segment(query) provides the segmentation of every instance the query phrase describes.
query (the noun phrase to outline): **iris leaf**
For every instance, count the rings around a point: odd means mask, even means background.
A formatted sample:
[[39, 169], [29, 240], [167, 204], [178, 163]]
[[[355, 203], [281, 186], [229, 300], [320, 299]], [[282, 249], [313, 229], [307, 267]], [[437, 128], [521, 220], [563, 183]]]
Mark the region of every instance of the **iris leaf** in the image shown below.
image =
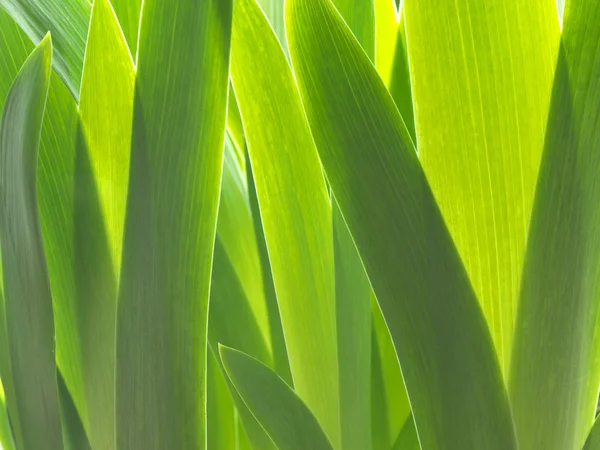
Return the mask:
[[[320, 0], [290, 0], [286, 11], [288, 40], [292, 62], [308, 118], [327, 177], [359, 251], [393, 339], [403, 372], [421, 442], [424, 448], [449, 449], [515, 449], [516, 444], [507, 396], [489, 332], [477, 300], [418, 160], [412, 141], [393, 101], [375, 70], [331, 3]], [[471, 392], [468, 402], [458, 393]]]
[[488, 3], [474, 0], [440, 2], [436, 0], [405, 0], [403, 9], [406, 29], [419, 157], [444, 218], [458, 249], [489, 324], [504, 375], [508, 369], [525, 241], [539, 164], [560, 33], [554, 0], [523, 2], [519, 0], [500, 1], [492, 7]]
[[524, 265], [509, 385], [515, 421], [521, 449], [578, 449], [582, 446], [595, 414], [600, 380], [599, 325], [598, 321], [600, 290], [600, 238], [598, 234], [600, 191], [598, 184], [600, 156], [600, 27], [600, 3], [590, 0], [567, 2], [560, 53], [558, 60], [541, 164]]
[[50, 80], [52, 52], [51, 36], [47, 35], [24, 63], [5, 100], [0, 128], [0, 205], [2, 212], [0, 219], [0, 238], [3, 259], [4, 325], [8, 345], [9, 365], [2, 378], [12, 382], [15, 397], [9, 400], [15, 405], [11, 414], [18, 423], [17, 446], [26, 449], [46, 448], [59, 450], [63, 445], [55, 361], [54, 324], [51, 290], [43, 244], [37, 200], [36, 174], [38, 165], [39, 142]]

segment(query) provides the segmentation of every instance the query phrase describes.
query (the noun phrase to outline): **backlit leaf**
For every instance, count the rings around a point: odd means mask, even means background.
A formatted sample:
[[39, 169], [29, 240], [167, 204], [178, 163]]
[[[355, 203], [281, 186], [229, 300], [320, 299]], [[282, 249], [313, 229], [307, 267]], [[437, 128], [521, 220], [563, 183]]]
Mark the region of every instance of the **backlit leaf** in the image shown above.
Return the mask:
[[242, 398], [273, 440], [279, 450], [334, 450], [312, 412], [285, 382], [263, 364], [239, 351], [221, 345], [220, 350], [221, 358], [229, 376]]
[[221, 175], [227, 101], [229, 52], [232, 8], [231, 0], [178, 0], [166, 3], [159, 0], [145, 0], [143, 8], [139, 42], [134, 106], [131, 161], [117, 319], [116, 405], [117, 447], [125, 449], [204, 448], [206, 439], [205, 424], [206, 344], [209, 289]]
[[[330, 2], [319, 0], [290, 0], [286, 11], [288, 40], [293, 65], [308, 118], [327, 177], [362, 258], [398, 353], [422, 446], [427, 449], [515, 449], [516, 445], [507, 397], [490, 335], [476, 298], [420, 165], [412, 142], [393, 101], [380, 78]], [[469, 401], [464, 402], [463, 392], [470, 392]]]
[[522, 450], [580, 449], [594, 418], [600, 382], [599, 325], [597, 321], [600, 295], [600, 238], [598, 231], [600, 196], [599, 176], [600, 152], [600, 37], [600, 3], [593, 0], [567, 2], [561, 46], [556, 73], [541, 165], [526, 251], [509, 385], [517, 433]]
[[50, 79], [52, 54], [51, 40], [48, 34], [26, 61], [14, 82], [5, 100], [0, 129], [0, 209], [0, 235], [3, 261], [4, 315], [12, 379], [15, 396], [14, 420], [19, 422], [20, 434], [16, 436], [18, 447], [25, 449], [45, 448], [58, 450], [63, 446], [56, 374], [52, 297], [43, 245], [37, 201], [36, 173], [38, 164], [39, 142]]
[[317, 417], [332, 442], [339, 443], [339, 418], [338, 376], [331, 206], [317, 153], [306, 122], [294, 80], [282, 48], [255, 0], [240, 0], [235, 2], [231, 74], [243, 121], [272, 271], [295, 390]]
[[504, 375], [508, 368], [525, 240], [540, 157], [559, 39], [559, 29], [554, 0], [507, 0], [490, 3], [474, 0], [440, 2], [436, 0], [405, 0], [403, 10], [405, 18], [419, 157], [444, 218], [458, 249], [489, 324]]

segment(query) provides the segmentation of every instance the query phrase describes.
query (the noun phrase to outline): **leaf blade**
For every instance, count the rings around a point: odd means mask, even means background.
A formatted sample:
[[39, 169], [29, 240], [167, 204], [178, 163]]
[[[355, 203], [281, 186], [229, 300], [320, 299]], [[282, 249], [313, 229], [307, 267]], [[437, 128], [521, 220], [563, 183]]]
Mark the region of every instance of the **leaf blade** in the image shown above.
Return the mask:
[[[383, 83], [331, 4], [320, 0], [295, 0], [287, 3], [288, 41], [293, 64], [308, 118], [328, 179], [358, 248], [396, 347], [423, 448], [516, 448], [509, 404], [487, 326], [457, 252], [450, 237], [418, 161], [412, 142], [397, 110]], [[467, 405], [456, 394], [467, 390], [475, 393]]]
[[[231, 24], [231, 0], [180, 0], [168, 4], [157, 0], [146, 0], [144, 4], [139, 41], [128, 198], [117, 318], [117, 446], [129, 449], [166, 448], [202, 448], [205, 444], [205, 400], [206, 340], [210, 278], [221, 174], [227, 102], [229, 47]], [[188, 37], [199, 32], [196, 40]]]
[[549, 97], [560, 35], [554, 0], [523, 3], [517, 0], [504, 1], [491, 8], [476, 0], [448, 2], [405, 0], [403, 10], [405, 19], [412, 86], [419, 157], [448, 227], [456, 244], [488, 321], [505, 377], [508, 369], [523, 252], [539, 164]]
[[[333, 442], [339, 442], [339, 378], [337, 365], [333, 252], [331, 207], [318, 157], [305, 120], [293, 77], [284, 53], [269, 24], [254, 0], [243, 0], [235, 2], [231, 74], [244, 125], [260, 209], [295, 390], [314, 413]], [[277, 143], [281, 151], [273, 152], [273, 143]], [[255, 95], [257, 88], [263, 93], [259, 96]]]
[[595, 24], [600, 20], [600, 5], [592, 1], [567, 2], [564, 27], [542, 157], [524, 264], [509, 386], [517, 431], [522, 449], [545, 448], [581, 448], [594, 419], [600, 382], [599, 325], [597, 321], [600, 280], [597, 273], [600, 262], [600, 242], [597, 237], [597, 207], [600, 191], [596, 185], [600, 136], [597, 130], [600, 122], [600, 101], [597, 93], [600, 89], [600, 31]]
[[219, 347], [221, 358], [229, 376], [247, 405], [266, 430], [280, 450], [304, 449], [325, 450], [333, 449], [319, 423], [310, 410], [282, 379], [264, 365], [241, 352], [224, 346]]
[[[36, 191], [36, 174], [40, 135], [49, 85], [52, 54], [51, 38], [47, 35], [26, 61], [9, 92], [5, 101], [0, 130], [0, 157], [3, 169], [0, 179], [2, 212], [0, 234], [2, 244], [5, 318], [11, 369], [15, 392], [16, 411], [21, 433], [17, 438], [18, 446], [25, 448], [40, 448], [59, 449], [63, 446], [54, 355], [54, 326], [50, 286], [42, 242]], [[24, 329], [29, 339], [21, 339]]]

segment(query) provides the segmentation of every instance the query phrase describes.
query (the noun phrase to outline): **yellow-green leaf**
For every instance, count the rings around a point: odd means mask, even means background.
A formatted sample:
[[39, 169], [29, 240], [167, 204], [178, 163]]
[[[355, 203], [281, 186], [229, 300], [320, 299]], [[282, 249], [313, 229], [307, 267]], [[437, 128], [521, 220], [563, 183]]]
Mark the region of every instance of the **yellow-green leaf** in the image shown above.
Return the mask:
[[83, 355], [82, 364], [87, 410], [88, 432], [93, 448], [108, 450], [114, 448], [115, 410], [115, 331], [118, 276], [120, 268], [129, 170], [129, 157], [131, 145], [131, 125], [133, 106], [134, 66], [116, 17], [108, 0], [96, 0], [93, 7], [84, 67], [79, 109], [80, 120], [75, 161], [74, 192], [75, 274], [79, 331]]
[[339, 444], [339, 418], [338, 375], [331, 206], [318, 157], [304, 114], [293, 76], [282, 48], [255, 0], [240, 0], [235, 2], [231, 74], [243, 121], [281, 317], [295, 390], [313, 412], [334, 444]]
[[595, 415], [600, 379], [599, 325], [598, 320], [600, 292], [600, 238], [598, 231], [600, 196], [599, 176], [600, 141], [600, 3], [594, 0], [574, 0], [567, 3], [562, 38], [545, 138], [544, 150], [537, 187], [524, 265], [509, 384], [509, 390], [521, 450], [572, 450], [581, 448]]
[[48, 31], [52, 33], [55, 51], [53, 66], [73, 95], [77, 98], [80, 86], [91, 6], [87, 0], [0, 0], [0, 4], [17, 23], [36, 45]]
[[507, 0], [490, 3], [477, 0], [439, 2], [435, 0], [405, 0], [403, 10], [405, 19], [419, 157], [445, 220], [458, 249], [489, 324], [504, 375], [508, 367], [526, 234], [539, 164], [560, 32], [556, 12], [555, 0]]
[[[516, 445], [508, 401], [490, 334], [477, 300], [418, 160], [413, 144], [393, 101], [374, 68], [330, 2], [322, 0], [289, 0], [286, 12], [288, 40], [291, 58], [307, 115], [328, 180], [361, 256], [390, 331], [401, 365], [422, 446], [426, 449], [515, 449]], [[468, 403], [463, 398], [463, 392], [470, 392]]]
[[266, 366], [246, 354], [224, 346], [220, 346], [220, 355], [227, 372], [240, 395], [270, 436], [279, 450], [333, 450], [332, 446], [316, 418], [310, 410], [286, 383]]
[[160, 0], [145, 0], [143, 7], [139, 43], [134, 105], [131, 162], [117, 319], [116, 406], [117, 449], [199, 449], [206, 445], [205, 419], [206, 343], [209, 289], [221, 175], [227, 101], [228, 73], [232, 4], [231, 0], [178, 0], [166, 3]]

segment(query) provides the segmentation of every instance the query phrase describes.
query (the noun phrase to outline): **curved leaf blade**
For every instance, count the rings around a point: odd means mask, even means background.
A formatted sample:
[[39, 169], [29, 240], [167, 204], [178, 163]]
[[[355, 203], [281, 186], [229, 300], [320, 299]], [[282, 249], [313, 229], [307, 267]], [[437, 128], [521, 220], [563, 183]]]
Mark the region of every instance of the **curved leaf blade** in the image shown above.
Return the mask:
[[[457, 252], [447, 230], [419, 162], [410, 137], [392, 100], [383, 83], [329, 1], [315, 0], [291, 0], [287, 5], [288, 40], [293, 65], [308, 118], [328, 179], [358, 248], [392, 336], [398, 354], [423, 449], [515, 449], [516, 445], [508, 401], [488, 328]], [[471, 392], [470, 402], [463, 402], [462, 392]]]
[[338, 374], [332, 226], [331, 206], [318, 156], [304, 116], [294, 79], [282, 48], [255, 0], [240, 0], [235, 2], [231, 74], [244, 125], [248, 147], [264, 229], [295, 391], [312, 410], [333, 442], [339, 443], [339, 378]]
[[544, 150], [530, 227], [522, 280], [509, 384], [509, 390], [521, 449], [577, 449], [581, 447], [594, 418], [600, 383], [600, 324], [598, 320], [600, 292], [600, 239], [598, 235], [598, 220], [600, 193], [598, 185], [600, 154], [600, 27], [600, 4], [592, 0], [567, 2], [562, 39], [545, 139]]
[[17, 23], [36, 45], [48, 31], [52, 33], [55, 50], [54, 55], [54, 67], [75, 98], [78, 98], [81, 81], [84, 57], [91, 8], [91, 4], [85, 0], [1, 0], [0, 4]]
[[367, 450], [371, 448], [371, 401], [370, 397], [371, 379], [371, 288], [353, 240], [336, 203], [333, 204], [333, 224], [335, 267], [335, 283], [338, 359], [339, 372], [340, 428], [341, 448], [348, 449]]
[[59, 450], [63, 446], [54, 353], [54, 324], [50, 286], [43, 246], [37, 202], [36, 175], [41, 129], [50, 81], [52, 52], [51, 37], [47, 35], [26, 61], [14, 82], [5, 101], [0, 128], [0, 203], [2, 214], [0, 218], [0, 234], [3, 262], [5, 321], [16, 408], [16, 416], [21, 434], [17, 436], [17, 445], [25, 449], [46, 448]]
[[132, 148], [117, 320], [116, 410], [117, 447], [126, 449], [201, 448], [205, 446], [205, 399], [208, 303], [220, 184], [227, 101], [228, 73], [232, 4], [231, 0], [179, 0], [167, 3], [160, 0], [145, 0], [142, 14], [133, 119]]
[[279, 450], [333, 450], [332, 446], [316, 418], [310, 410], [285, 382], [273, 372], [261, 363], [239, 351], [220, 345], [219, 351], [227, 373], [244, 401], [271, 437]]
[[115, 339], [118, 275], [120, 271], [131, 143], [131, 127], [133, 110], [134, 66], [116, 16], [107, 0], [96, 0], [93, 7], [85, 59], [79, 109], [80, 120], [74, 170], [74, 220], [73, 224], [75, 247], [74, 269], [77, 298], [77, 317], [82, 350], [82, 373], [84, 378], [89, 437], [93, 447], [99, 449], [113, 449], [115, 439]]
[[491, 4], [477, 0], [439, 2], [435, 0], [405, 0], [403, 10], [405, 19], [419, 157], [444, 218], [459, 251], [490, 327], [503, 372], [507, 376], [524, 249], [540, 158], [560, 33], [554, 0], [527, 1], [507, 0]]
[[589, 433], [584, 445], [583, 450], [596, 450], [600, 449], [600, 421], [596, 419], [592, 428]]

